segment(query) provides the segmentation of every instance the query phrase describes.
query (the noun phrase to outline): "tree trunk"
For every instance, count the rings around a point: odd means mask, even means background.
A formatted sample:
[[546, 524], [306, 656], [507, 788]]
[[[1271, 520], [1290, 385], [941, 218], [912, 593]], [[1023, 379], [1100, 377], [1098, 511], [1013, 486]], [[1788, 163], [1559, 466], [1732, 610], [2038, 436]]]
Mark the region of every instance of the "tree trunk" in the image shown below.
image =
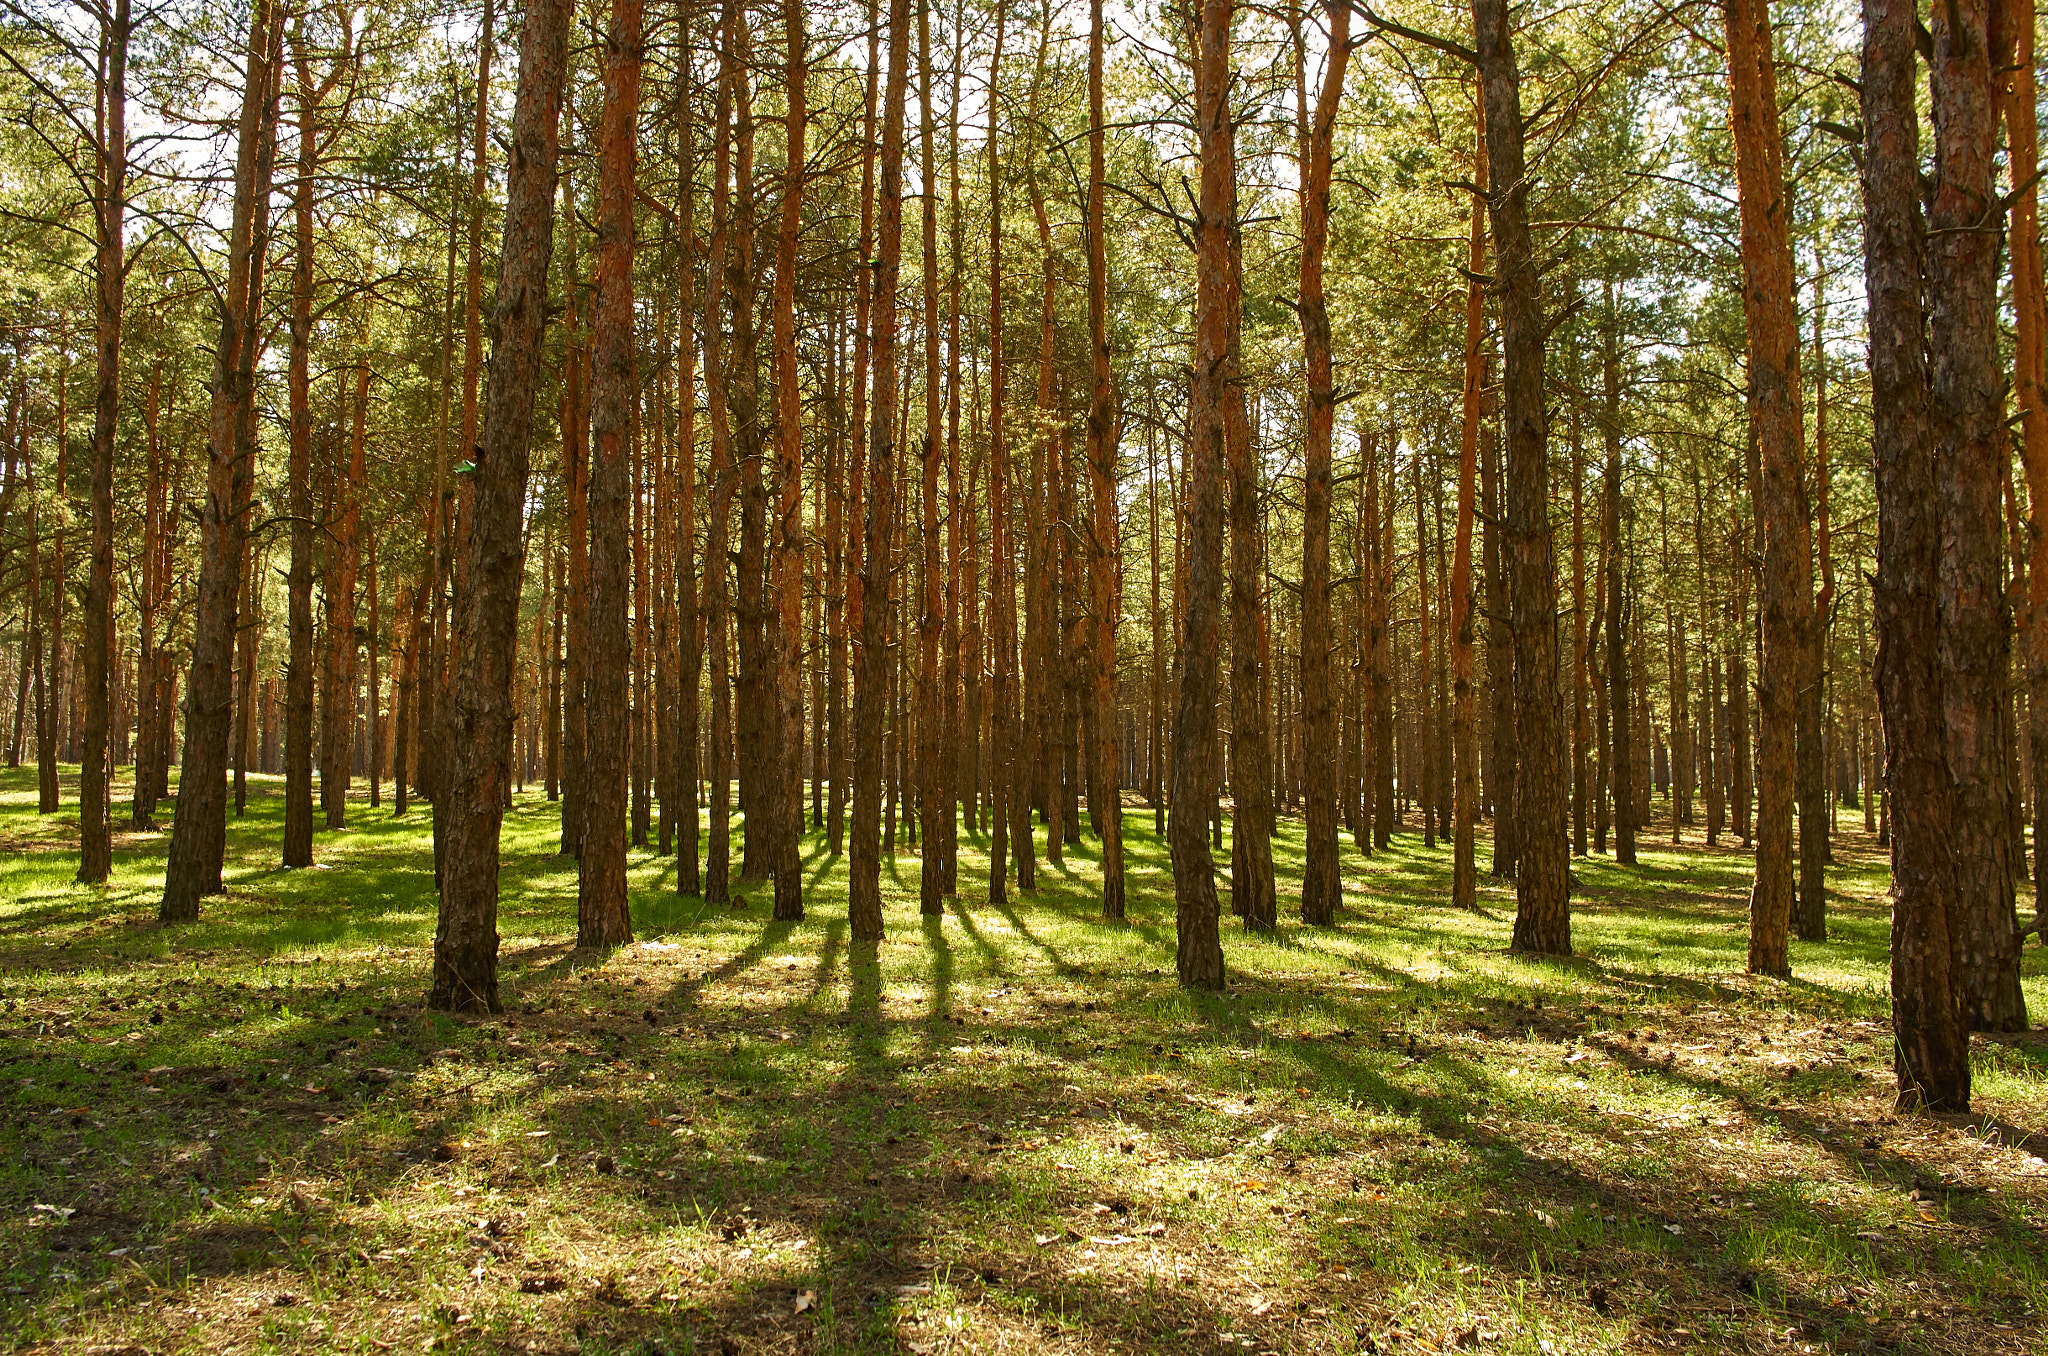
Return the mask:
[[1500, 517], [1500, 438], [1490, 423], [1481, 429], [1480, 472], [1482, 508], [1482, 563], [1484, 575], [1488, 691], [1490, 699], [1490, 765], [1493, 776], [1494, 825], [1492, 875], [1497, 881], [1515, 878], [1518, 841], [1515, 829], [1517, 754], [1514, 723], [1514, 651]]
[[1213, 863], [1206, 830], [1216, 788], [1213, 778], [1222, 579], [1227, 388], [1235, 345], [1229, 332], [1230, 240], [1235, 228], [1235, 149], [1229, 93], [1232, 82], [1233, 0], [1203, 0], [1194, 20], [1196, 118], [1201, 168], [1194, 237], [1196, 274], [1195, 347], [1189, 404], [1186, 600], [1174, 756], [1170, 845], [1175, 884], [1178, 979], [1183, 986], [1221, 990], [1225, 981]]
[[1554, 546], [1548, 511], [1547, 415], [1543, 390], [1543, 345], [1547, 328], [1529, 234], [1523, 126], [1517, 69], [1505, 0], [1473, 0], [1472, 8], [1489, 156], [1489, 214], [1495, 245], [1495, 274], [1505, 359], [1504, 418], [1507, 434], [1502, 544], [1514, 649], [1515, 732], [1518, 757], [1515, 804], [1517, 909], [1512, 942], [1516, 951], [1567, 955], [1571, 950], [1564, 749], [1557, 697]]
[[638, 390], [633, 291], [635, 158], [642, 57], [642, 0], [613, 0], [605, 45], [604, 91], [599, 142], [600, 181], [595, 308], [593, 313], [592, 434], [589, 486], [590, 642], [585, 719], [585, 801], [579, 861], [578, 946], [613, 947], [633, 940], [626, 885], [629, 732], [628, 659], [630, 436]]
[[1757, 867], [1751, 897], [1748, 969], [1755, 974], [1789, 975], [1788, 933], [1794, 895], [1792, 825], [1797, 776], [1795, 740], [1799, 694], [1807, 677], [1805, 657], [1811, 605], [1810, 556], [1799, 382], [1799, 339], [1789, 243], [1789, 202], [1785, 185], [1768, 0], [1726, 0], [1725, 21], [1730, 65], [1731, 117], [1739, 192], [1750, 398], [1760, 470], [1756, 506], [1762, 543], [1761, 609], [1763, 664], [1759, 692]]
[[[1023, 742], [1017, 729], [1015, 585], [1008, 505], [1010, 467], [1005, 416], [1006, 376], [1003, 363], [1002, 216], [998, 106], [992, 101], [986, 145], [990, 272], [988, 321], [989, 373], [988, 429], [989, 451], [987, 503], [990, 539], [991, 666], [989, 767], [991, 830], [988, 902], [1005, 903], [1013, 801], [1023, 799], [1017, 776], [1018, 752]], [[989, 89], [998, 90], [1007, 7], [997, 6], [994, 47], [990, 58]]]
[[1618, 320], [1611, 283], [1607, 295], [1607, 321], [1603, 353], [1604, 407], [1602, 425], [1605, 454], [1603, 478], [1602, 521], [1605, 585], [1609, 731], [1608, 735], [1614, 835], [1615, 861], [1623, 865], [1636, 865], [1636, 804], [1631, 724], [1634, 718], [1627, 643], [1626, 564], [1631, 555], [1621, 538], [1622, 502]]
[[[1121, 793], [1119, 770], [1116, 635], [1121, 612], [1119, 520], [1115, 493], [1118, 448], [1107, 319], [1108, 270], [1104, 219], [1105, 171], [1105, 118], [1103, 104], [1104, 26], [1102, 0], [1090, 0], [1089, 91], [1089, 174], [1087, 214], [1091, 380], [1087, 443], [1092, 509], [1088, 559], [1092, 642], [1093, 707], [1092, 779], [1100, 815], [1103, 918], [1118, 922], [1126, 916]], [[1325, 606], [1327, 610], [1327, 521], [1325, 527]], [[1324, 433], [1326, 463], [1328, 429]]]
[[1217, 148], [1229, 161], [1229, 246], [1224, 296], [1227, 357], [1218, 394], [1224, 411], [1230, 524], [1231, 690], [1230, 783], [1233, 797], [1231, 869], [1233, 909], [1250, 927], [1268, 931], [1277, 925], [1277, 904], [1271, 844], [1273, 822], [1272, 757], [1263, 690], [1265, 549], [1261, 518], [1259, 468], [1252, 442], [1241, 370], [1242, 261], [1236, 195], [1234, 127]]
[[[687, 62], [680, 77], [685, 87], [676, 97], [679, 182], [677, 190], [678, 300], [681, 333], [677, 382], [679, 483], [677, 506], [678, 531], [676, 624], [680, 645], [676, 731], [672, 754], [680, 801], [677, 823], [677, 892], [688, 896], [701, 893], [699, 808], [701, 697], [703, 639], [697, 573], [690, 563], [698, 558], [696, 537], [695, 364], [697, 345], [693, 331], [695, 302], [694, 185], [695, 152]], [[681, 0], [678, 22], [686, 36], [692, 32], [693, 0]]]
[[[2048, 871], [2043, 855], [2048, 849], [2048, 519], [2048, 351], [2048, 298], [2044, 293], [2038, 184], [2039, 156], [2034, 59], [2033, 6], [2007, 0], [2008, 12], [2001, 29], [2012, 50], [1999, 53], [2012, 182], [2015, 186], [2010, 215], [2010, 272], [2015, 322], [2013, 401], [2020, 415], [2021, 451], [2030, 507], [2024, 666], [2027, 698], [2029, 781], [2033, 790], [2034, 908], [2037, 929], [2048, 933]], [[1871, 813], [1865, 796], [1866, 821]]]
[[[1476, 196], [1470, 203], [1467, 286], [1465, 316], [1462, 416], [1450, 616], [1453, 682], [1452, 738], [1453, 756], [1453, 906], [1468, 909], [1477, 907], [1475, 824], [1478, 816], [1477, 758], [1472, 553], [1480, 425], [1485, 416], [1485, 309], [1482, 282], [1486, 256], [1485, 216]], [[1475, 105], [1477, 122], [1474, 152], [1474, 183], [1485, 192], [1487, 177], [1483, 112]]]
[[1924, 280], [1927, 248], [1920, 205], [1919, 119], [1916, 104], [1918, 18], [1916, 6], [1893, 0], [1864, 0], [1861, 71], [1862, 165], [1876, 492], [1880, 517], [1874, 599], [1878, 637], [1875, 674], [1885, 726], [1885, 811], [1892, 818], [1893, 928], [1891, 979], [1895, 1066], [1900, 1108], [1967, 1111], [1970, 1098], [1969, 1050], [1960, 976], [1956, 971], [1955, 871], [1951, 855], [1957, 798], [1946, 767], [1940, 640], [1941, 517], [1930, 424]]
[[[61, 793], [58, 766], [60, 752], [57, 725], [63, 714], [64, 613], [68, 590], [65, 529], [69, 509], [55, 515], [48, 569], [49, 596], [44, 617], [48, 625], [37, 660], [42, 667], [37, 686], [38, 698], [37, 721], [38, 813], [55, 814], [60, 807]], [[60, 344], [56, 399], [57, 448], [52, 496], [61, 506], [68, 498], [68, 399], [71, 365], [68, 346]], [[40, 550], [40, 529], [31, 548]]]
[[795, 323], [796, 266], [804, 183], [806, 44], [801, 0], [787, 0], [784, 9], [786, 33], [786, 161], [773, 303], [778, 404], [777, 468], [779, 497], [774, 534], [775, 647], [775, 701], [780, 713], [780, 743], [770, 751], [777, 791], [769, 865], [774, 877], [774, 918], [799, 921], [804, 916], [801, 869], [803, 712], [801, 691], [804, 528], [801, 510], [802, 469], [801, 406]]
[[1941, 509], [1941, 653], [1947, 765], [1956, 787], [1955, 817], [1950, 830], [1961, 911], [1951, 919], [1966, 1023], [1972, 1030], [2025, 1031], [2006, 769], [2010, 635], [2003, 576], [2002, 490], [2009, 451], [2003, 428], [2004, 382], [1999, 360], [1998, 231], [1984, 226], [1997, 220], [1997, 107], [1991, 58], [1992, 0], [1961, 0], [1931, 12], [1935, 182], [1928, 225], [1927, 280], [1931, 427]]
[[356, 601], [355, 597], [360, 549], [360, 493], [365, 481], [366, 426], [369, 383], [368, 363], [360, 360], [355, 368], [354, 415], [348, 453], [342, 467], [329, 549], [332, 559], [327, 600], [330, 663], [327, 709], [322, 731], [327, 753], [323, 761], [322, 795], [328, 829], [343, 828], [350, 777], [358, 680]]
[[945, 879], [943, 818], [950, 812], [952, 792], [944, 724], [945, 706], [939, 687], [941, 635], [944, 618], [944, 592], [940, 545], [938, 488], [941, 462], [944, 457], [938, 292], [936, 132], [932, 111], [929, 7], [921, 5], [918, 12], [918, 71], [922, 198], [924, 365], [924, 435], [920, 453], [921, 485], [920, 519], [922, 596], [919, 620], [919, 667], [917, 679], [918, 782], [920, 823], [923, 847], [920, 875], [920, 913], [931, 917], [944, 914]]
[[739, 22], [737, 0], [726, 0], [718, 42], [720, 61], [713, 143], [712, 228], [703, 311], [706, 403], [710, 419], [709, 497], [702, 577], [712, 708], [709, 738], [709, 822], [704, 887], [706, 903], [724, 904], [730, 900], [730, 764], [732, 737], [730, 662], [731, 647], [727, 549], [733, 485], [731, 429], [722, 319], [729, 255], [732, 106], [737, 63], [735, 28]]
[[1826, 784], [1827, 743], [1824, 733], [1825, 636], [1834, 595], [1831, 535], [1827, 397], [1824, 336], [1826, 267], [1816, 248], [1814, 335], [1814, 390], [1815, 546], [1822, 580], [1810, 612], [1805, 659], [1805, 675], [1799, 697], [1797, 760], [1798, 834], [1798, 886], [1794, 903], [1793, 930], [1801, 940], [1816, 942], [1826, 940], [1826, 866], [1830, 859], [1831, 804]]
[[468, 588], [457, 621], [460, 662], [447, 723], [446, 850], [428, 1007], [448, 1011], [493, 1012], [501, 1010], [496, 974], [499, 837], [509, 774], [518, 616], [524, 569], [524, 517], [535, 394], [543, 362], [542, 344], [553, 242], [559, 130], [572, 6], [569, 0], [531, 0], [523, 24], [498, 287], [492, 320], [493, 348], [481, 433], [474, 447], [473, 497], [466, 551]]
[[[944, 755], [951, 765], [945, 775], [948, 791], [943, 821], [942, 893], [951, 898], [958, 895], [958, 841], [962, 802], [972, 823], [979, 800], [970, 775], [974, 763], [963, 755], [968, 744], [977, 740], [978, 728], [963, 699], [962, 684], [978, 685], [978, 643], [971, 653], [963, 648], [974, 634], [976, 574], [973, 565], [973, 529], [962, 530], [963, 517], [971, 519], [972, 478], [962, 481], [960, 439], [963, 254], [963, 219], [960, 193], [959, 114], [965, 35], [957, 8], [948, 117], [949, 261], [946, 356], [947, 423], [946, 436], [948, 574], [944, 624]], [[969, 621], [963, 629], [963, 609]]]
[[871, 412], [869, 506], [862, 592], [862, 648], [854, 708], [854, 754], [849, 901], [850, 930], [857, 941], [879, 941], [884, 934], [879, 883], [879, 845], [883, 726], [889, 686], [888, 620], [895, 507], [897, 285], [900, 276], [905, 105], [910, 37], [908, 0], [890, 0], [888, 68], [883, 117], [877, 222], [879, 234], [871, 319], [874, 382]]
[[740, 875], [744, 881], [768, 877], [782, 797], [779, 782], [771, 773], [782, 724], [774, 693], [770, 638], [771, 610], [766, 579], [768, 495], [763, 473], [765, 431], [762, 424], [757, 321], [755, 123], [753, 104], [751, 26], [743, 21], [733, 31], [735, 65], [732, 81], [734, 125], [733, 204], [729, 223], [730, 247], [724, 262], [731, 346], [726, 371], [726, 390], [740, 501], [740, 519], [733, 606], [738, 663], [733, 756], [737, 768], [743, 831]]
[[[153, 370], [144, 405], [144, 434], [147, 468], [142, 551], [138, 566], [139, 579], [136, 686], [137, 730], [130, 826], [136, 832], [155, 830], [154, 812], [161, 798], [163, 770], [157, 756], [164, 739], [157, 719], [166, 666], [159, 642], [157, 613], [168, 584], [164, 558], [166, 477], [160, 438], [160, 422], [162, 373], [160, 364]], [[19, 734], [9, 748], [11, 766], [17, 765]], [[20, 730], [22, 701], [17, 695], [15, 729]]]
[[[589, 509], [589, 463], [588, 346], [581, 322], [579, 299], [584, 289], [577, 249], [578, 226], [572, 177], [565, 172], [562, 177], [565, 259], [564, 372], [562, 385], [563, 429], [561, 441], [563, 488], [567, 506], [565, 578], [566, 648], [563, 676], [563, 715], [560, 855], [580, 856], [589, 771], [586, 710], [590, 610]], [[573, 100], [565, 100], [565, 107], [573, 112]]]
[[1439, 824], [1436, 815], [1438, 807], [1437, 766], [1435, 757], [1437, 712], [1432, 702], [1433, 652], [1432, 616], [1434, 600], [1429, 568], [1429, 543], [1426, 525], [1426, 499], [1423, 488], [1422, 451], [1418, 445], [1411, 457], [1411, 481], [1413, 486], [1416, 527], [1417, 648], [1415, 666], [1415, 736], [1417, 753], [1416, 788], [1422, 811], [1423, 849], [1434, 850]]
[[99, 198], [95, 213], [97, 256], [95, 274], [97, 367], [94, 438], [90, 479], [91, 549], [83, 627], [84, 738], [80, 776], [81, 844], [78, 883], [105, 884], [111, 871], [111, 721], [114, 626], [113, 563], [113, 474], [120, 399], [122, 321], [125, 277], [124, 219], [126, 202], [127, 144], [125, 127], [126, 67], [131, 15], [129, 0], [117, 0], [102, 30], [102, 121], [99, 131]]
[[251, 17], [243, 101], [237, 128], [238, 148], [228, 256], [210, 389], [206, 494], [200, 513], [201, 559], [194, 618], [193, 657], [186, 685], [183, 763], [160, 918], [165, 923], [197, 920], [200, 897], [221, 893], [225, 835], [225, 776], [232, 705], [232, 662], [246, 517], [239, 509], [248, 497], [254, 452], [253, 383], [263, 268], [269, 233], [267, 207], [274, 157], [282, 24], [269, 0], [261, 0]]

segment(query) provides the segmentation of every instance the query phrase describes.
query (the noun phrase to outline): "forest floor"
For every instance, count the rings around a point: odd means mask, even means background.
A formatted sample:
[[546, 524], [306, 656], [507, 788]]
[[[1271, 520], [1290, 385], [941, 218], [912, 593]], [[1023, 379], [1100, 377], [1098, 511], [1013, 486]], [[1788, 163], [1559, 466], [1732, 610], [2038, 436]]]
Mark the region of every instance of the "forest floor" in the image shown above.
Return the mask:
[[[915, 854], [884, 861], [888, 938], [875, 952], [848, 944], [843, 866], [810, 836], [807, 922], [771, 923], [764, 889], [726, 910], [674, 895], [672, 861], [633, 854], [634, 944], [609, 954], [575, 950], [575, 868], [554, 854], [555, 807], [523, 794], [506, 823], [502, 1017], [464, 1021], [421, 1011], [435, 917], [426, 819], [350, 804], [351, 828], [317, 835], [318, 869], [277, 870], [282, 785], [254, 778], [248, 816], [229, 824], [229, 894], [174, 931], [154, 919], [168, 835], [121, 835], [110, 889], [75, 887], [76, 791], [67, 772], [64, 814], [37, 816], [32, 769], [0, 775], [0, 1341], [33, 1352], [1157, 1352], [1161, 1353], [2048, 1352], [2048, 1031], [1976, 1042], [1973, 1117], [1896, 1116], [1890, 1104], [1884, 859], [1844, 816], [1827, 944], [1794, 944], [1792, 982], [1744, 976], [1746, 857], [1648, 840], [1637, 868], [1582, 859], [1571, 962], [1507, 955], [1512, 890], [1488, 881], [1476, 913], [1448, 906], [1449, 851], [1408, 832], [1370, 861], [1345, 848], [1346, 906], [1338, 928], [1252, 936], [1225, 919], [1230, 992], [1189, 995], [1174, 985], [1171, 885], [1150, 810], [1129, 809], [1130, 923], [1097, 921], [1095, 860], [1082, 849], [1005, 906], [985, 903], [985, 840], [962, 838], [962, 897], [941, 920], [917, 915]], [[1301, 825], [1284, 821], [1277, 849], [1285, 920], [1300, 876]], [[2033, 948], [2024, 962], [2031, 1011], [2048, 1016], [2048, 962]]]

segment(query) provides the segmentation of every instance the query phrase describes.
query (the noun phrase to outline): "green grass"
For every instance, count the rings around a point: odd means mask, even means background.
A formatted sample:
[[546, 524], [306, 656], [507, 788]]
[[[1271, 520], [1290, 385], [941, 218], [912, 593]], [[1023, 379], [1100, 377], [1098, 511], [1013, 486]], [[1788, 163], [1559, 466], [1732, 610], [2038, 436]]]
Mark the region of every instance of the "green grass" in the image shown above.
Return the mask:
[[[1346, 907], [1338, 928], [1248, 935], [1226, 918], [1229, 993], [1187, 994], [1174, 985], [1171, 883], [1149, 810], [1127, 809], [1130, 924], [1096, 920], [1096, 863], [1085, 846], [1004, 907], [985, 903], [985, 839], [963, 836], [960, 901], [942, 920], [916, 914], [917, 856], [884, 859], [888, 940], [864, 950], [847, 939], [843, 866], [811, 835], [806, 922], [770, 923], [765, 888], [730, 910], [675, 896], [672, 863], [633, 854], [634, 945], [609, 954], [574, 950], [575, 868], [554, 855], [554, 808], [527, 794], [508, 816], [502, 888], [504, 1017], [472, 1022], [421, 1011], [435, 913], [426, 822], [353, 803], [349, 830], [317, 836], [318, 870], [276, 870], [282, 787], [254, 778], [249, 816], [229, 824], [229, 893], [178, 930], [154, 923], [167, 834], [124, 839], [109, 889], [74, 886], [76, 814], [36, 815], [32, 772], [0, 772], [0, 1321], [16, 1349], [225, 1352], [530, 1351], [1595, 1352], [1652, 1350], [2042, 1352], [2048, 1268], [2048, 1049], [2039, 1033], [1977, 1043], [1975, 1117], [1898, 1117], [1890, 1110], [1883, 861], [1844, 819], [1828, 943], [1794, 945], [1792, 982], [1744, 977], [1746, 857], [1648, 842], [1637, 868], [1581, 859], [1573, 961], [1541, 963], [1506, 953], [1512, 890], [1487, 881], [1477, 912], [1448, 907], [1448, 853], [1407, 834], [1369, 861], [1345, 846]], [[1276, 848], [1285, 918], [1300, 876], [1300, 824], [1284, 821]], [[2048, 970], [2037, 948], [2025, 958], [2029, 1004], [2048, 1011]]]

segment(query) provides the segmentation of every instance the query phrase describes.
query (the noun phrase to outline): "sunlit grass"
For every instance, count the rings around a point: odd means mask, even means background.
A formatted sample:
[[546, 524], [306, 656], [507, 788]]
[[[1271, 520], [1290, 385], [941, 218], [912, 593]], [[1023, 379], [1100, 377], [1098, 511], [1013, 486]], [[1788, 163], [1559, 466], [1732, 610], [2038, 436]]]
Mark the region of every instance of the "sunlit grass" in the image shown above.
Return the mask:
[[[1128, 809], [1130, 922], [1101, 923], [1092, 837], [1003, 906], [985, 902], [986, 837], [962, 832], [961, 897], [942, 919], [917, 915], [918, 857], [900, 843], [882, 873], [888, 939], [869, 952], [847, 936], [843, 863], [809, 835], [805, 922], [769, 923], [765, 888], [741, 884], [742, 910], [675, 895], [671, 861], [631, 854], [635, 945], [610, 954], [574, 951], [575, 864], [557, 856], [555, 808], [524, 794], [507, 819], [501, 891], [504, 1018], [480, 1023], [419, 1011], [435, 914], [425, 806], [403, 821], [353, 802], [347, 831], [317, 835], [318, 869], [278, 870], [282, 785], [252, 778], [250, 815], [230, 823], [228, 893], [179, 930], [154, 925], [167, 834], [122, 839], [110, 888], [73, 886], [75, 815], [38, 816], [29, 772], [0, 775], [0, 1056], [12, 1095], [0, 1145], [0, 1326], [17, 1340], [188, 1350], [742, 1350], [1491, 1350], [1560, 1353], [1625, 1348], [2039, 1350], [2048, 1145], [2025, 1134], [2048, 1113], [2048, 1061], [2037, 1038], [1978, 1044], [1978, 1120], [1898, 1119], [1889, 1108], [1883, 860], [1844, 821], [1829, 942], [1794, 945], [1791, 983], [1744, 977], [1746, 857], [1646, 840], [1636, 868], [1580, 858], [1572, 961], [1511, 956], [1512, 884], [1485, 880], [1477, 911], [1449, 907], [1449, 852], [1407, 832], [1370, 860], [1343, 840], [1347, 907], [1336, 929], [1295, 925], [1301, 826], [1284, 819], [1276, 846], [1283, 928], [1265, 937], [1224, 920], [1231, 989], [1193, 994], [1174, 984], [1172, 887], [1149, 810]], [[2048, 972], [2031, 949], [2024, 984], [2036, 1012], [2048, 1003]]]

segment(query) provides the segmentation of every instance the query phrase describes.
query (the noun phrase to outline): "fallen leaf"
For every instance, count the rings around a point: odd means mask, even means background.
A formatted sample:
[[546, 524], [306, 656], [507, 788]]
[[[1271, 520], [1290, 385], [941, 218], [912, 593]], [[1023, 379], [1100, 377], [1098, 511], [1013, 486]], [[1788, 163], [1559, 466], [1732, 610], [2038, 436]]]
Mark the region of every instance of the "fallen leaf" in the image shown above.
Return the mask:
[[807, 1290], [795, 1295], [793, 1314], [799, 1314], [817, 1307], [816, 1292]]

